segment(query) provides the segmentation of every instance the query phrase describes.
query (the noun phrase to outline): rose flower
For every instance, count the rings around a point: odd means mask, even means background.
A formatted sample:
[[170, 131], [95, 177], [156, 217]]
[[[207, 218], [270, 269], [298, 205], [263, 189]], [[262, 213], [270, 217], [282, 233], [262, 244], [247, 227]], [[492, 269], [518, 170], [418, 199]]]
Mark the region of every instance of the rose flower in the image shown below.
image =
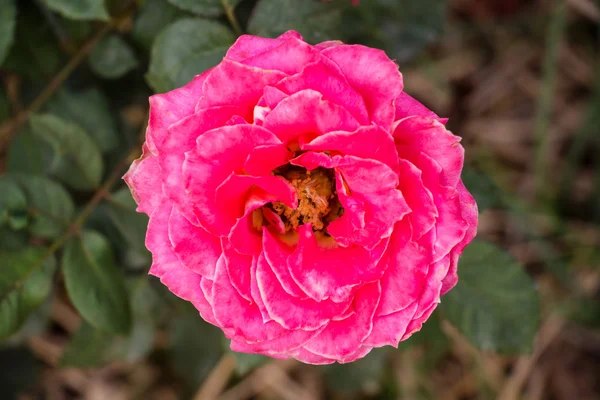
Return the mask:
[[191, 80], [185, 87], [150, 97], [150, 115], [142, 157], [134, 162], [124, 178], [138, 204], [138, 210], [150, 216], [146, 244], [154, 259], [149, 273], [158, 277], [174, 294], [194, 304], [204, 320], [222, 329], [235, 351], [262, 354], [277, 358], [294, 358], [311, 364], [345, 363], [364, 357], [373, 347], [396, 345], [418, 331], [440, 302], [440, 297], [457, 283], [457, 258], [476, 234], [477, 206], [460, 179], [465, 154], [459, 138], [444, 128], [445, 121], [403, 91], [403, 81], [397, 65], [380, 50], [333, 41], [311, 46], [298, 33], [291, 31], [273, 39], [244, 35], [231, 47], [221, 63]]

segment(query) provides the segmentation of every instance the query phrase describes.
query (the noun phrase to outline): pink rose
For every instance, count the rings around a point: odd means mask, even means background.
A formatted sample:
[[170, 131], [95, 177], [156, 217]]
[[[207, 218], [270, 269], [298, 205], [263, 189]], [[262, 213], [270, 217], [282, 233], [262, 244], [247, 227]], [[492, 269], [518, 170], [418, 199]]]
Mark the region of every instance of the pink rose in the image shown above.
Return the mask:
[[239, 38], [219, 65], [197, 76], [183, 88], [150, 97], [150, 115], [142, 157], [134, 162], [125, 178], [142, 212], [151, 216], [145, 243], [154, 256], [151, 270], [174, 294], [193, 303], [205, 320], [221, 328], [230, 340], [232, 350], [320, 364], [356, 361], [375, 347], [398, 344], [420, 328], [448, 290], [457, 283], [457, 258], [476, 233], [478, 207], [459, 179], [465, 154], [458, 138], [445, 129], [443, 120], [404, 92], [399, 67], [380, 50], [332, 41], [313, 46], [305, 43], [297, 32], [289, 31], [275, 40], [246, 35]]

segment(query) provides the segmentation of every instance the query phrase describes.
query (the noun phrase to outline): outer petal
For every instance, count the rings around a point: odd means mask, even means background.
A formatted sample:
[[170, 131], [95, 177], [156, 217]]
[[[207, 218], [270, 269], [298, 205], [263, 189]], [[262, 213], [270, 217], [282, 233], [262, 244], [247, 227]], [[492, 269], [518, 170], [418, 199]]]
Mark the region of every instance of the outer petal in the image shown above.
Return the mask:
[[391, 128], [395, 111], [393, 101], [402, 93], [403, 85], [402, 76], [396, 63], [389, 59], [384, 51], [359, 45], [344, 45], [331, 47], [323, 50], [322, 54], [334, 61], [339, 67], [348, 81], [364, 98], [371, 120], [387, 129]]
[[473, 239], [476, 235], [478, 222], [478, 212], [477, 205], [474, 199], [464, 186], [461, 180], [457, 187], [457, 188], [462, 209], [462, 217], [466, 220], [469, 225], [469, 227], [463, 239], [451, 252], [450, 267], [448, 273], [442, 282], [442, 289], [441, 294], [443, 295], [456, 285], [458, 279], [457, 270], [458, 260], [464, 249]]
[[325, 300], [318, 302], [312, 299], [307, 299], [303, 300], [290, 296], [282, 287], [263, 254], [258, 258], [257, 273], [257, 280], [262, 299], [267, 309], [269, 314], [273, 319], [285, 328], [293, 330], [299, 329], [310, 330], [314, 330], [323, 326], [329, 322], [332, 318], [341, 314], [348, 308], [351, 302], [350, 300], [340, 303], [335, 303], [330, 300]]
[[439, 121], [426, 117], [411, 117], [401, 121], [395, 129], [394, 134], [395, 141], [399, 148], [405, 148], [405, 152], [411, 151], [424, 153], [435, 160], [442, 168], [442, 173], [440, 177], [441, 185], [455, 187], [459, 181], [464, 161], [464, 149], [459, 143], [461, 138], [450, 133]]
[[296, 349], [316, 335], [321, 330], [311, 331], [300, 330], [290, 331], [273, 321], [263, 322], [262, 316], [256, 304], [250, 303], [241, 297], [231, 285], [222, 257], [217, 265], [216, 278], [213, 287], [213, 302], [215, 319], [226, 331], [232, 340], [232, 350], [259, 353], [285, 353]]
[[379, 263], [387, 246], [387, 240], [383, 240], [372, 250], [368, 250], [363, 247], [355, 246], [344, 248], [337, 246], [334, 241], [323, 238], [318, 242], [309, 223], [298, 228], [299, 241], [295, 251], [288, 259], [288, 267], [293, 278], [300, 288], [316, 301], [322, 301], [329, 298], [337, 302], [344, 301], [363, 284], [381, 279], [385, 266]]
[[225, 57], [234, 61], [242, 62], [247, 59], [267, 52], [280, 45], [287, 40], [293, 38], [301, 40], [302, 38], [296, 31], [289, 31], [274, 39], [268, 38], [264, 38], [252, 35], [241, 35], [229, 49]]
[[195, 273], [182, 265], [172, 249], [168, 234], [168, 223], [172, 208], [172, 205], [167, 202], [163, 201], [155, 210], [151, 216], [146, 237], [146, 247], [152, 252], [153, 260], [149, 273], [157, 277], [176, 295], [188, 301], [201, 301], [204, 297], [200, 287], [201, 276]]
[[273, 85], [286, 76], [282, 72], [273, 70], [265, 70], [245, 65], [225, 58], [219, 65], [214, 68], [204, 83], [203, 88], [204, 95], [198, 102], [196, 106], [196, 110], [217, 106], [230, 105], [235, 105], [245, 109], [251, 114], [260, 97], [262, 96], [265, 85]]
[[183, 265], [192, 271], [204, 277], [213, 279], [217, 261], [221, 253], [221, 247], [219, 238], [207, 232], [202, 228], [193, 225], [179, 212], [177, 208], [173, 207], [168, 222], [168, 229], [169, 237], [175, 253]]
[[441, 118], [418, 101], [409, 95], [403, 92], [395, 99], [395, 120], [400, 120], [408, 117], [415, 116], [419, 116], [428, 117], [437, 120], [441, 123], [445, 125], [447, 121], [447, 118]]
[[133, 197], [138, 205], [136, 211], [145, 213], [150, 216], [154, 210], [158, 205], [162, 198], [162, 186], [160, 180], [156, 180], [156, 176], [160, 174], [160, 169], [158, 161], [158, 157], [154, 156], [148, 149], [145, 144], [143, 147], [143, 153], [141, 157], [133, 162], [128, 171], [123, 178], [130, 189]]
[[321, 356], [338, 360], [343, 360], [357, 351], [365, 339], [371, 332], [373, 317], [379, 301], [381, 290], [378, 282], [363, 286], [356, 294], [355, 299], [355, 308], [358, 312], [343, 320], [330, 322], [324, 330], [317, 336], [304, 345], [307, 350], [313, 353]]
[[278, 45], [266, 51], [248, 58], [241, 62], [245, 64], [267, 70], [277, 70], [289, 75], [299, 73], [303, 66], [316, 61], [320, 59], [320, 52], [312, 46], [299, 39], [293, 38], [289, 38], [281, 41]]
[[251, 288], [251, 277], [250, 275], [252, 267], [256, 262], [256, 258], [251, 256], [240, 254], [228, 243], [227, 239], [222, 238], [223, 256], [231, 285], [236, 289], [240, 296], [249, 301], [252, 301]]
[[375, 316], [373, 319], [373, 328], [369, 336], [364, 340], [363, 344], [368, 346], [379, 347], [386, 345], [397, 347], [407, 330], [408, 325], [410, 324], [418, 306], [416, 302], [403, 309], [394, 313], [383, 316]]
[[193, 78], [193, 80], [185, 86], [163, 94], [158, 94], [154, 95], [149, 98], [150, 108], [148, 126], [146, 132], [146, 138], [149, 148], [152, 153], [157, 154], [167, 134], [167, 128], [174, 123], [193, 113], [195, 105], [198, 100], [202, 95], [204, 82], [212, 70], [211, 69]]

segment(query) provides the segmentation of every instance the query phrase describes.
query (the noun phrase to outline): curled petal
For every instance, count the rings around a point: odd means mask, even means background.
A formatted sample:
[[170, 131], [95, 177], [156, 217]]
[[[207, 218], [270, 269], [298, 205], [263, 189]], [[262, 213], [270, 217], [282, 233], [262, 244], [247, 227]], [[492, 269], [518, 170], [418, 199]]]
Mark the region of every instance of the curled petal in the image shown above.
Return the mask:
[[284, 73], [274, 70], [264, 70], [259, 68], [253, 67], [225, 58], [219, 65], [213, 68], [203, 84], [203, 91], [204, 95], [199, 100], [196, 106], [196, 110], [218, 106], [231, 105], [233, 104], [246, 110], [251, 115], [254, 108], [261, 96], [266, 85], [272, 85], [278, 82], [286, 76]]
[[381, 50], [359, 45], [345, 45], [329, 47], [323, 50], [322, 54], [332, 60], [337, 64], [348, 81], [364, 98], [371, 120], [389, 130], [394, 119], [394, 100], [401, 94], [403, 87], [403, 81], [397, 65]]
[[324, 100], [322, 94], [314, 90], [307, 89], [297, 92], [278, 103], [271, 112], [266, 115], [263, 126], [277, 135], [280, 140], [285, 143], [296, 140], [302, 136], [307, 136], [309, 141], [318, 135], [337, 130], [354, 130], [358, 128], [358, 122], [347, 110], [331, 101]]
[[317, 62], [306, 65], [300, 73], [281, 80], [275, 87], [289, 94], [293, 94], [306, 89], [311, 89], [322, 94], [324, 99], [343, 107], [361, 124], [369, 124], [369, 118], [365, 103], [361, 96], [348, 82], [333, 63], [322, 60]]
[[447, 130], [439, 121], [426, 117], [412, 117], [401, 120], [394, 130], [394, 137], [398, 148], [402, 148], [404, 153], [409, 152], [424, 153], [433, 159], [441, 166], [442, 170], [439, 178], [442, 185], [447, 186], [456, 187], [462, 170], [464, 159], [464, 150], [460, 143], [460, 137], [454, 135]]
[[146, 131], [146, 140], [149, 148], [152, 153], [157, 154], [167, 134], [167, 128], [174, 123], [193, 113], [197, 99], [200, 98], [203, 92], [203, 85], [206, 79], [212, 70], [208, 70], [203, 73], [195, 77], [186, 85], [182, 87], [163, 94], [158, 94], [154, 95], [149, 98], [150, 108], [148, 125]]
[[430, 117], [428, 118], [434, 119], [445, 125], [447, 121], [447, 118], [441, 118], [418, 101], [403, 91], [395, 100], [395, 120], [398, 121], [408, 117], [417, 116]]
[[158, 158], [149, 151], [145, 144], [143, 148], [143, 153], [141, 157], [133, 162], [128, 171], [123, 178], [130, 189], [133, 197], [138, 205], [136, 211], [145, 213], [150, 216], [162, 199], [162, 183], [155, 177], [160, 174], [160, 168]]
[[248, 59], [269, 51], [279, 46], [287, 40], [292, 38], [301, 40], [302, 38], [296, 31], [289, 31], [276, 38], [266, 38], [250, 35], [241, 35], [229, 49], [224, 57], [234, 61], [242, 62]]
[[175, 253], [183, 265], [192, 271], [206, 278], [213, 279], [216, 263], [221, 253], [221, 245], [219, 239], [202, 228], [193, 225], [180, 213], [176, 207], [173, 207], [168, 222], [168, 232], [171, 243]]
[[373, 327], [369, 336], [364, 340], [363, 344], [368, 346], [379, 347], [386, 345], [397, 347], [406, 332], [408, 327], [412, 320], [418, 306], [416, 302], [394, 313], [382, 316], [375, 316], [373, 319]]
[[357, 312], [344, 320], [330, 322], [321, 333], [304, 345], [307, 350], [313, 353], [321, 356], [338, 360], [342, 360], [356, 352], [356, 351], [370, 333], [373, 325], [373, 317], [378, 304], [381, 293], [380, 283], [376, 282], [364, 286], [356, 293], [354, 301]]
[[285, 328], [293, 330], [299, 329], [312, 330], [318, 329], [328, 323], [332, 318], [341, 314], [349, 307], [351, 300], [339, 303], [336, 303], [330, 300], [325, 300], [318, 302], [312, 299], [299, 299], [288, 294], [282, 287], [263, 254], [258, 258], [257, 273], [257, 280], [259, 289], [264, 303], [270, 316], [277, 322]]
[[336, 302], [344, 301], [362, 285], [380, 279], [384, 271], [385, 266], [379, 263], [387, 246], [389, 240], [383, 240], [372, 250], [368, 250], [363, 247], [355, 246], [344, 248], [337, 245], [334, 240], [323, 238], [317, 239], [313, 233], [310, 223], [299, 227], [298, 231], [299, 237], [298, 244], [294, 252], [288, 259], [288, 265], [291, 275], [300, 288], [312, 298], [317, 301], [322, 301], [329, 298]]

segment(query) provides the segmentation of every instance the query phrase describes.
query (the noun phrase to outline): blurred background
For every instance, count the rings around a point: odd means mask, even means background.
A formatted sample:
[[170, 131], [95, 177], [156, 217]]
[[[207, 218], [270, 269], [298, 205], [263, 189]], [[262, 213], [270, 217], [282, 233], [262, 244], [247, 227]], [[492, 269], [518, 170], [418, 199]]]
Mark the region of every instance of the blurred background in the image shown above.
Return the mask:
[[[600, 43], [600, 5], [594, 0], [365, 0], [353, 8], [348, 0], [143, 0], [0, 0], [0, 399], [334, 399], [563, 400], [600, 399]], [[462, 137], [467, 159], [463, 179], [479, 203], [481, 213], [478, 240], [465, 252], [459, 268], [460, 282], [418, 334], [394, 348], [377, 349], [364, 359], [349, 365], [313, 366], [230, 352], [221, 331], [203, 322], [192, 307], [173, 296], [147, 273], [151, 258], [143, 245], [147, 218], [135, 212], [135, 205], [120, 177], [138, 153], [147, 118], [149, 95], [178, 87], [217, 63], [239, 33], [275, 36], [295, 28], [311, 43], [335, 39], [382, 48], [399, 63], [407, 91], [441, 116], [450, 118], [448, 128]], [[75, 307], [65, 288], [69, 285], [99, 293], [98, 302]], [[85, 321], [104, 321], [105, 330]]]

